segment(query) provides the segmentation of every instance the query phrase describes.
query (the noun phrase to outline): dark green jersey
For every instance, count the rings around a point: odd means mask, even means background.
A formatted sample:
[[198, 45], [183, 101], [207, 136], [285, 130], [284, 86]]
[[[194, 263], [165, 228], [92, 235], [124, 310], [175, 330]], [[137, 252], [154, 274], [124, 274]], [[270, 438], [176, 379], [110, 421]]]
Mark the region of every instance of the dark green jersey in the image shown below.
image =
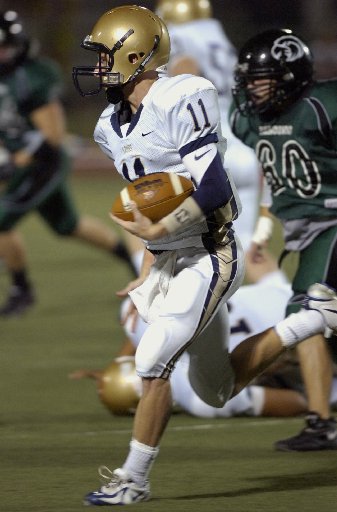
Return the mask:
[[39, 145], [40, 134], [32, 127], [30, 120], [30, 115], [33, 111], [59, 97], [61, 90], [61, 75], [58, 66], [53, 62], [44, 58], [37, 58], [35, 59], [28, 59], [9, 74], [0, 78], [0, 141], [9, 151], [13, 152], [24, 147], [29, 146]]
[[336, 218], [337, 208], [337, 80], [315, 82], [302, 98], [271, 122], [265, 122], [256, 115], [245, 117], [233, 105], [231, 117], [231, 124], [234, 134], [246, 144], [254, 149], [263, 168], [263, 172], [272, 191], [273, 203], [270, 209], [275, 216], [283, 220], [304, 219], [315, 219], [319, 220]]
[[33, 161], [26, 167], [16, 169], [9, 179], [0, 196], [0, 232], [7, 231], [13, 228], [22, 217], [32, 210], [37, 210], [54, 231], [63, 235], [73, 233], [79, 220], [67, 183], [67, 176], [70, 169], [69, 159], [62, 147], [54, 147], [43, 140], [43, 135], [31, 124], [31, 113], [59, 98], [61, 92], [62, 76], [57, 64], [45, 58], [35, 58], [24, 61], [8, 75], [0, 77], [0, 145], [5, 146], [11, 153], [23, 148], [35, 155]]

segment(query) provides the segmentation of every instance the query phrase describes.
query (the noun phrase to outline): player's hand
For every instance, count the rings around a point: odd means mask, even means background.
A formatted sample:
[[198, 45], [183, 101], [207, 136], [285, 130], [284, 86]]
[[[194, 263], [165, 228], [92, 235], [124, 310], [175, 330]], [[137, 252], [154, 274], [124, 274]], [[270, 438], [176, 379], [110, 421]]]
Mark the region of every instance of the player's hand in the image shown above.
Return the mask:
[[141, 214], [137, 207], [135, 202], [131, 201], [130, 204], [134, 219], [133, 221], [126, 221], [122, 220], [110, 213], [112, 220], [122, 227], [128, 232], [145, 240], [154, 240], [162, 237], [168, 234], [166, 229], [163, 224], [158, 223], [154, 223], [148, 218]]
[[[138, 312], [132, 300], [130, 300], [127, 309], [124, 313], [120, 321], [122, 326], [125, 326], [128, 322], [130, 331], [134, 333], [138, 317]], [[126, 287], [121, 290], [116, 292], [116, 295], [121, 298], [125, 298], [129, 292], [135, 289], [145, 282], [143, 277], [140, 277], [128, 283]]]
[[121, 298], [125, 298], [128, 294], [131, 291], [142, 285], [145, 279], [142, 277], [138, 277], [138, 278], [134, 280], [129, 282], [124, 288], [116, 292], [116, 295]]
[[76, 370], [68, 374], [68, 378], [72, 380], [79, 380], [85, 378], [91, 378], [97, 380], [101, 377], [102, 374], [102, 370], [95, 370], [79, 369], [81, 370]]
[[120, 322], [122, 326], [126, 326], [127, 324], [127, 330], [128, 328], [129, 332], [134, 333], [135, 331], [137, 322], [139, 315], [138, 311], [132, 300], [130, 300], [129, 304], [126, 310], [120, 320]]

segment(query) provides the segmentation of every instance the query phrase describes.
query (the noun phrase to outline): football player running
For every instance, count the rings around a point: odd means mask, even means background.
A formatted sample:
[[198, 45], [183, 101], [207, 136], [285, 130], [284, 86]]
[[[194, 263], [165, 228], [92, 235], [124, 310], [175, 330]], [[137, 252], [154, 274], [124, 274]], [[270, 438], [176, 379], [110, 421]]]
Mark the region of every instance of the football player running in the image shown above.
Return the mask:
[[[285, 243], [285, 253], [294, 252], [299, 253], [299, 263], [292, 283], [293, 295], [289, 302], [287, 310], [288, 315], [300, 309], [302, 299], [308, 287], [315, 281], [327, 282], [332, 288], [337, 286], [336, 266], [337, 262], [337, 183], [335, 178], [337, 169], [337, 80], [313, 81], [313, 59], [309, 48], [292, 30], [267, 30], [251, 39], [241, 48], [236, 74], [236, 84], [233, 90], [235, 100], [231, 121], [233, 132], [246, 144], [254, 148], [262, 165], [265, 181], [265, 192], [262, 199], [261, 212], [253, 239], [253, 257], [259, 257], [261, 248], [265, 247], [272, 232], [272, 220], [268, 211], [280, 220], [283, 226]], [[337, 449], [337, 432], [336, 423], [330, 416], [329, 400], [332, 372], [332, 367], [327, 345], [322, 335], [317, 335], [297, 348], [310, 411], [305, 427], [298, 435], [276, 442], [275, 449], [287, 451], [300, 451]]]
[[96, 218], [79, 215], [72, 199], [68, 179], [70, 168], [69, 157], [64, 147], [65, 133], [65, 121], [61, 98], [62, 81], [59, 68], [55, 62], [38, 55], [35, 41], [29, 38], [25, 31], [23, 23], [15, 11], [9, 10], [0, 14], [0, 146], [2, 150], [2, 158], [0, 162], [0, 182], [2, 186], [0, 197], [0, 254], [12, 279], [12, 285], [5, 303], [0, 307], [0, 317], [9, 317], [21, 314], [33, 305], [36, 299], [34, 289], [28, 273], [26, 252], [23, 239], [15, 227], [29, 212], [36, 211], [50, 228], [59, 235], [71, 236], [121, 258], [132, 266], [128, 252], [113, 230]]
[[[226, 344], [228, 325], [224, 316], [223, 332], [203, 345], [197, 337], [213, 318], [221, 305], [225, 303], [241, 284], [244, 270], [242, 248], [231, 226], [240, 209], [238, 197], [230, 176], [224, 167], [217, 92], [213, 84], [203, 78], [190, 75], [166, 77], [166, 65], [169, 59], [170, 45], [167, 29], [162, 20], [148, 9], [136, 6], [125, 6], [112, 9], [100, 17], [81, 45], [96, 58], [92, 66], [74, 67], [74, 82], [82, 94], [92, 94], [105, 88], [110, 104], [103, 112], [97, 124], [94, 137], [105, 153], [112, 159], [119, 174], [131, 182], [141, 175], [162, 171], [184, 175], [195, 183], [195, 191], [174, 211], [155, 224], [141, 214], [132, 203], [134, 221], [113, 220], [129, 232], [147, 241], [147, 248], [137, 288], [129, 291], [130, 295], [141, 316], [149, 324], [138, 346], [135, 357], [137, 372], [142, 379], [143, 393], [136, 410], [129, 452], [122, 466], [107, 474], [108, 482], [97, 491], [91, 492], [84, 498], [87, 505], [127, 505], [146, 500], [150, 497], [149, 473], [159, 450], [159, 444], [170, 417], [172, 405], [170, 378], [176, 360], [188, 349], [190, 358], [189, 378], [194, 391], [208, 404], [221, 407], [289, 347], [326, 328], [337, 329], [337, 297], [332, 289], [316, 284], [309, 292], [306, 309], [280, 322], [276, 326], [241, 343], [229, 356]], [[94, 78], [95, 87], [83, 90], [81, 78]]]
[[217, 89], [220, 112], [222, 134], [226, 139], [227, 146], [224, 163], [225, 167], [230, 170], [242, 204], [242, 212], [234, 224], [235, 230], [239, 237], [244, 250], [248, 250], [258, 213], [258, 205], [260, 185], [260, 166], [254, 151], [233, 135], [228, 122], [228, 114], [232, 98], [231, 90], [234, 83], [234, 71], [237, 60], [237, 52], [226, 34], [220, 21], [214, 18], [212, 4], [210, 0], [158, 0], [156, 4], [156, 11], [166, 24], [170, 35], [171, 47], [170, 59], [168, 63], [168, 72], [170, 76], [187, 73], [202, 76], [211, 81]]

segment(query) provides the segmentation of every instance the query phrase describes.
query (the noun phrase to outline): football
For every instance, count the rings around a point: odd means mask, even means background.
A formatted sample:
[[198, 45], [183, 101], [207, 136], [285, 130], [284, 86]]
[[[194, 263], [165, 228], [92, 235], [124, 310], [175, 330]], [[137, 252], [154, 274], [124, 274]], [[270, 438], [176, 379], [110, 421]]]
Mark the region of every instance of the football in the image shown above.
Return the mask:
[[111, 213], [120, 219], [128, 221], [133, 220], [133, 215], [129, 205], [131, 200], [135, 202], [140, 212], [154, 222], [157, 222], [175, 209], [192, 193], [194, 189], [192, 181], [184, 177], [171, 173], [159, 172], [140, 177], [125, 187], [119, 194], [115, 200], [111, 208]]

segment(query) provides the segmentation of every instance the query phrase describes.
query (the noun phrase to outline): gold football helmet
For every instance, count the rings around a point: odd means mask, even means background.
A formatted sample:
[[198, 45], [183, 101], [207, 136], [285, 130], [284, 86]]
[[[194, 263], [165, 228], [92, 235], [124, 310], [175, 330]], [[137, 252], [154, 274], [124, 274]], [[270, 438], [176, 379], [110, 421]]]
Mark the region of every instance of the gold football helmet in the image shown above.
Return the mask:
[[168, 23], [183, 23], [202, 18], [210, 18], [212, 15], [212, 9], [210, 0], [159, 0], [157, 3], [157, 7], [156, 11], [163, 20]]
[[[168, 62], [170, 50], [170, 42], [167, 29], [163, 21], [155, 14], [147, 8], [133, 5], [114, 8], [102, 15], [93, 28], [90, 34], [86, 37], [81, 45], [84, 49], [96, 52], [98, 61], [95, 65], [88, 67], [74, 67], [73, 74], [75, 85], [81, 94], [85, 96], [99, 93], [102, 88], [106, 89], [112, 87], [122, 87], [133, 80], [140, 74], [148, 70], [154, 70], [164, 65]], [[99, 79], [99, 86], [86, 92], [82, 89], [79, 83], [79, 76], [85, 77], [90, 76]]]
[[126, 415], [134, 413], [139, 401], [142, 391], [142, 385], [141, 378], [136, 374], [134, 356], [122, 356], [115, 359], [103, 372], [98, 381], [98, 394], [103, 404], [115, 415]]

